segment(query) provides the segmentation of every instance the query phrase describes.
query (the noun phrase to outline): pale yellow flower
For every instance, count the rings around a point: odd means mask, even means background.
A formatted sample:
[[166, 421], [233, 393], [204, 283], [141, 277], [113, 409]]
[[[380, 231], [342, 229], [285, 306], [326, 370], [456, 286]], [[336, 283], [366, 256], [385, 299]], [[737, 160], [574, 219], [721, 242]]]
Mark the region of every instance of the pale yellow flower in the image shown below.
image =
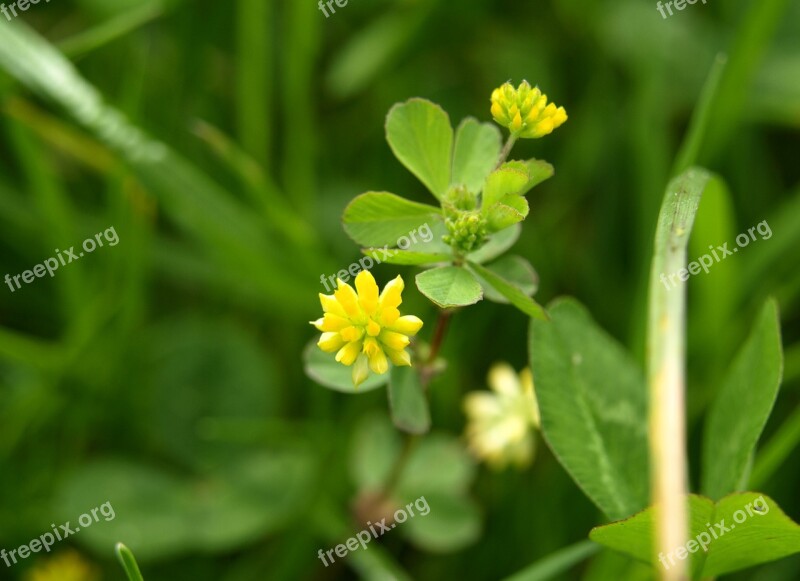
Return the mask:
[[88, 561], [75, 551], [67, 550], [37, 563], [25, 576], [25, 581], [92, 581], [98, 579], [97, 572]]
[[505, 363], [498, 363], [491, 368], [488, 378], [489, 385], [493, 391], [472, 392], [466, 395], [464, 401], [464, 409], [468, 417], [468, 423], [465, 434], [468, 442], [468, 448], [473, 455], [480, 460], [485, 461], [493, 468], [501, 469], [512, 463], [520, 468], [528, 465], [533, 458], [535, 450], [534, 432], [540, 425], [539, 410], [535, 395], [532, 375], [529, 369], [524, 369], [518, 376], [511, 366]]
[[352, 376], [353, 384], [357, 387], [367, 379], [370, 370], [377, 374], [387, 373], [390, 363], [399, 366], [411, 366], [410, 354], [404, 349], [410, 344], [410, 337], [416, 335], [424, 323], [413, 315], [401, 316], [398, 307], [402, 302], [403, 280], [399, 275], [388, 283], [380, 294], [374, 278], [368, 271], [361, 271], [355, 279], [356, 290], [337, 278], [338, 289], [331, 295], [319, 294], [324, 316], [311, 323], [323, 333], [317, 345], [325, 352], [336, 352], [335, 360], [347, 366], [353, 366]]
[[516, 89], [508, 82], [493, 91], [491, 98], [491, 112], [495, 121], [502, 126], [508, 128], [515, 137], [522, 138], [539, 138], [549, 134], [568, 119], [565, 109], [552, 103], [547, 104], [547, 97], [536, 87], [532, 88], [527, 81], [523, 81]]

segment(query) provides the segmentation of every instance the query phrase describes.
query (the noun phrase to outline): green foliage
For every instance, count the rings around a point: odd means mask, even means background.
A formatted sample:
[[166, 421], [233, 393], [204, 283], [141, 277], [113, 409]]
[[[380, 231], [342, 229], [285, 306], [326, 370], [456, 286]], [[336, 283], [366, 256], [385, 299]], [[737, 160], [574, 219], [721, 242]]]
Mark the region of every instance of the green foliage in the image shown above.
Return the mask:
[[346, 208], [343, 217], [344, 228], [350, 237], [358, 244], [381, 247], [385, 245], [396, 246], [398, 239], [418, 229], [426, 223], [440, 220], [440, 211], [434, 207], [409, 201], [393, 194], [382, 192], [369, 192], [356, 197]]
[[715, 500], [729, 493], [746, 489], [753, 453], [776, 400], [781, 380], [783, 362], [778, 309], [774, 300], [770, 300], [763, 307], [746, 342], [733, 362], [708, 413], [705, 427], [703, 477], [703, 492]]
[[[666, 565], [672, 567], [681, 555], [690, 560], [691, 579], [704, 579], [711, 578], [800, 552], [800, 527], [786, 516], [774, 500], [757, 492], [744, 492], [726, 496], [716, 503], [706, 497], [690, 494], [686, 502], [690, 518], [690, 536], [684, 548], [675, 547], [674, 561], [663, 555]], [[625, 520], [593, 529], [589, 537], [596, 542], [624, 553], [660, 569], [665, 566], [654, 553], [653, 534], [654, 509], [651, 507]]]
[[[424, 99], [415, 98], [391, 107], [386, 122], [386, 138], [397, 159], [422, 182], [441, 203], [441, 210], [384, 192], [368, 192], [353, 199], [345, 210], [342, 219], [344, 229], [355, 242], [367, 247], [362, 252], [371, 258], [394, 264], [419, 266], [450, 262], [453, 266], [441, 266], [417, 275], [417, 285], [421, 292], [440, 308], [453, 308], [474, 304], [483, 298], [481, 283], [493, 289], [493, 297], [512, 304], [530, 316], [544, 316], [544, 310], [531, 299], [531, 276], [517, 268], [513, 274], [503, 272], [474, 276], [472, 271], [462, 268], [466, 256], [473, 263], [482, 263], [498, 256], [511, 247], [519, 235], [518, 224], [529, 215], [529, 205], [524, 196], [531, 188], [552, 176], [554, 171], [550, 164], [537, 160], [503, 162], [501, 157], [500, 132], [495, 126], [468, 117], [462, 121], [454, 136], [448, 115], [439, 106]], [[427, 224], [434, 234], [433, 240], [419, 244], [420, 248], [396, 248], [398, 241]], [[381, 246], [392, 247], [392, 253], [378, 253]], [[445, 233], [440, 232], [443, 217]]]
[[480, 284], [465, 268], [454, 266], [445, 266], [424, 271], [416, 276], [416, 282], [418, 289], [427, 297], [438, 306], [442, 308], [449, 308], [467, 306], [475, 303], [481, 300], [483, 296]]
[[492, 123], [481, 123], [473, 118], [465, 118], [460, 124], [456, 132], [452, 164], [452, 174], [451, 185], [463, 185], [469, 192], [479, 192], [489, 174], [493, 170], [501, 150], [501, 134], [498, 128]]
[[642, 372], [621, 346], [598, 327], [584, 307], [572, 299], [555, 302], [549, 309], [551, 322], [532, 320], [530, 331], [530, 358], [541, 416], [542, 433], [562, 464], [585, 493], [611, 519], [622, 518], [646, 507], [648, 499], [648, 473], [646, 392]]
[[393, 367], [390, 371], [388, 389], [389, 407], [394, 424], [400, 429], [413, 434], [419, 434], [427, 432], [430, 428], [431, 419], [427, 401], [418, 372], [410, 367]]
[[316, 340], [308, 343], [303, 353], [304, 367], [305, 373], [316, 382], [323, 386], [340, 392], [354, 394], [365, 393], [386, 385], [389, 378], [385, 375], [377, 375], [373, 374], [356, 388], [353, 385], [350, 368], [346, 367], [335, 361], [331, 355], [323, 352], [316, 346]]
[[116, 556], [127, 576], [129, 581], [143, 581], [143, 579], [137, 563], [133, 554], [123, 543], [117, 543], [115, 547]]
[[76, 471], [63, 485], [59, 495], [58, 515], [65, 522], [98, 505], [96, 490], [102, 490], [116, 513], [111, 520], [101, 518], [95, 525], [81, 530], [75, 540], [100, 552], [107, 550], [108, 538], [124, 538], [134, 549], [142, 562], [174, 556], [193, 548], [214, 552], [226, 551], [260, 535], [280, 529], [303, 510], [308, 492], [314, 478], [315, 468], [307, 451], [291, 447], [282, 451], [242, 454], [214, 467], [213, 471], [193, 477], [180, 476], [147, 466], [120, 460], [99, 460]]
[[422, 182], [438, 200], [442, 198], [450, 184], [452, 162], [453, 132], [447, 113], [440, 107], [422, 99], [411, 99], [405, 103], [396, 105], [389, 111], [386, 122], [386, 134], [387, 140], [398, 160]]
[[[798, 339], [800, 196], [796, 166], [800, 5], [784, 0], [737, 0], [696, 5], [663, 20], [652, 4], [629, 0], [604, 5], [578, 0], [540, 4], [465, 3], [457, 12], [443, 0], [346, 4], [326, 19], [312, 2], [246, 0], [198, 5], [184, 0], [79, 0], [73, 3], [41, 2], [0, 25], [0, 148], [0, 276], [17, 274], [113, 224], [121, 242], [12, 293], [4, 282], [0, 304], [0, 545], [9, 550], [109, 500], [117, 514], [4, 571], [4, 579], [25, 579], [76, 550], [102, 579], [141, 579], [130, 551], [111, 548], [121, 540], [135, 551], [147, 580], [235, 581], [326, 578], [399, 579], [501, 578], [653, 581], [662, 565], [652, 557], [650, 513], [622, 514], [647, 504], [646, 467], [628, 469], [641, 482], [617, 504], [598, 477], [604, 454], [611, 458], [629, 441], [641, 453], [646, 414], [639, 393], [628, 395], [646, 350], [647, 279], [660, 193], [676, 174], [692, 166], [712, 167], [695, 220], [687, 260], [693, 260], [765, 220], [773, 233], [687, 281], [686, 398], [690, 482], [715, 499], [731, 490], [765, 490], [797, 521], [800, 354]], [[402, 309], [426, 322], [410, 349], [416, 375], [403, 367], [410, 389], [393, 391], [410, 426], [434, 425], [424, 435], [407, 437], [387, 417], [361, 423], [365, 409], [386, 406], [389, 375], [373, 375], [354, 393], [350, 370], [309, 342], [309, 320], [319, 317], [318, 280], [358, 260], [357, 248], [375, 261], [373, 273], [382, 283], [400, 273], [407, 280]], [[496, 359], [525, 367], [527, 316], [545, 313], [535, 302], [567, 293], [579, 297], [592, 319], [564, 307], [530, 327], [559, 339], [533, 360], [547, 443], [524, 473], [477, 471], [465, 451], [462, 394], [485, 388], [486, 371]], [[766, 562], [797, 551], [797, 529], [770, 499], [771, 510], [714, 541], [699, 576], [793, 581], [800, 577], [800, 556]], [[527, 78], [568, 109], [571, 121], [545, 140], [521, 141], [506, 162], [487, 98], [493, 85]], [[370, 519], [356, 509], [366, 491], [389, 498], [393, 509], [426, 497], [432, 512], [398, 525], [391, 534], [325, 569], [315, 552], [341, 544]], [[447, 308], [448, 332], [430, 360], [439, 307], [409, 283], [420, 269], [457, 268], [466, 285], [489, 298], [476, 309]], [[601, 498], [628, 520], [595, 530], [624, 552], [581, 539], [600, 520], [588, 499]], [[498, 169], [529, 175], [518, 191], [485, 191], [487, 177]], [[724, 502], [712, 503], [700, 497], [692, 535], [714, 521]], [[418, 98], [396, 106], [386, 144], [379, 138], [388, 108], [411, 95], [429, 96], [448, 110]], [[401, 250], [397, 240], [426, 223], [434, 236]], [[573, 367], [575, 351], [594, 360], [598, 376]], [[629, 435], [629, 406], [637, 409], [638, 436]], [[575, 487], [569, 478], [589, 465], [595, 470]], [[779, 336], [786, 343], [785, 368], [781, 382]], [[635, 519], [637, 535], [622, 536]], [[627, 484], [625, 466], [614, 477]]]
[[[371, 495], [388, 489], [388, 499], [391, 506], [400, 508], [416, 501], [423, 496], [430, 509], [427, 515], [418, 514], [398, 527], [398, 531], [417, 547], [437, 552], [452, 552], [474, 543], [481, 533], [481, 517], [478, 508], [467, 493], [475, 476], [475, 466], [455, 437], [434, 432], [402, 452], [397, 432], [380, 415], [365, 418], [357, 427], [354, 438], [354, 454], [351, 460], [351, 474], [360, 492]], [[394, 481], [391, 467], [403, 454], [407, 455], [404, 472]]]

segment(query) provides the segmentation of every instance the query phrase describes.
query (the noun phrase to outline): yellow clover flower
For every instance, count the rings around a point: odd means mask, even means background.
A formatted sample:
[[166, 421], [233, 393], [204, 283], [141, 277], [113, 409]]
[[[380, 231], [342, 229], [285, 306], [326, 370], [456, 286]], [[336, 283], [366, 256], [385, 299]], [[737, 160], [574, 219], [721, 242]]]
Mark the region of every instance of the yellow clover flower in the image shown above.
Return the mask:
[[413, 315], [401, 316], [397, 307], [402, 303], [401, 294], [404, 288], [403, 279], [399, 276], [387, 283], [380, 295], [378, 287], [372, 274], [362, 270], [355, 279], [356, 292], [351, 286], [337, 278], [338, 289], [331, 295], [319, 294], [324, 317], [310, 323], [323, 333], [317, 345], [325, 352], [336, 352], [335, 360], [347, 366], [353, 366], [352, 375], [353, 384], [356, 388], [367, 379], [370, 370], [379, 375], [388, 372], [388, 360], [398, 366], [411, 366], [410, 354], [404, 349], [411, 343], [409, 337], [416, 335], [424, 323]]
[[477, 458], [488, 463], [492, 468], [501, 469], [510, 463], [520, 467], [528, 465], [534, 456], [535, 448], [535, 440], [532, 428], [538, 428], [540, 424], [539, 410], [535, 395], [532, 375], [530, 369], [524, 369], [518, 376], [512, 367], [504, 362], [492, 366], [488, 376], [488, 384], [494, 392], [473, 392], [466, 395], [464, 401], [464, 409], [468, 417], [468, 423], [465, 434], [469, 451]]
[[508, 82], [493, 91], [491, 98], [491, 112], [495, 121], [502, 126], [507, 127], [516, 138], [539, 138], [549, 134], [568, 119], [565, 109], [552, 103], [547, 104], [547, 96], [541, 93], [538, 87], [532, 88], [527, 81], [523, 81], [516, 89]]
[[97, 571], [78, 553], [72, 550], [68, 550], [36, 564], [25, 576], [25, 581], [89, 581], [97, 579]]

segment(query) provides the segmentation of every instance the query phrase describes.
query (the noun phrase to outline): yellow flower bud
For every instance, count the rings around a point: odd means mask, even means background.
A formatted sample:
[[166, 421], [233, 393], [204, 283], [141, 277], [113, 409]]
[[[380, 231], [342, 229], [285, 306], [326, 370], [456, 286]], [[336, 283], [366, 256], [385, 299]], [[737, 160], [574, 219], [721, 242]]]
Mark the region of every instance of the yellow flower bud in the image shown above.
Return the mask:
[[515, 137], [522, 138], [537, 138], [545, 136], [564, 123], [568, 117], [563, 107], [557, 107], [552, 103], [547, 104], [547, 97], [541, 93], [537, 86], [532, 88], [527, 81], [523, 81], [516, 90], [509, 82], [491, 92], [491, 113], [495, 121], [500, 125], [508, 128]]

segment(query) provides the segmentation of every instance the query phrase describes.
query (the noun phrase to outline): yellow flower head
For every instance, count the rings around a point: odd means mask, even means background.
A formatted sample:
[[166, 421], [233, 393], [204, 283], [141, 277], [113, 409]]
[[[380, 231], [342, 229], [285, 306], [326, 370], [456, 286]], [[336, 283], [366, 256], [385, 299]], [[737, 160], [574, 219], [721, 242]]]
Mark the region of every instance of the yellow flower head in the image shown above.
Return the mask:
[[491, 112], [495, 121], [502, 126], [507, 127], [514, 136], [521, 138], [539, 138], [549, 134], [567, 120], [567, 114], [563, 107], [557, 107], [552, 103], [547, 104], [547, 96], [541, 93], [538, 87], [532, 88], [527, 81], [523, 81], [516, 89], [508, 82], [493, 91], [491, 98]]
[[368, 271], [361, 271], [355, 279], [356, 290], [337, 278], [338, 289], [331, 295], [319, 294], [324, 317], [310, 323], [323, 333], [317, 345], [325, 352], [336, 352], [335, 360], [347, 366], [353, 366], [352, 378], [355, 388], [367, 379], [370, 370], [377, 374], [384, 374], [388, 369], [388, 360], [398, 366], [411, 366], [410, 355], [405, 349], [410, 343], [409, 337], [414, 336], [424, 323], [414, 315], [401, 316], [398, 307], [402, 301], [401, 294], [404, 288], [403, 279], [399, 276], [388, 283], [380, 294], [374, 278]]
[[39, 563], [25, 575], [25, 581], [91, 581], [98, 578], [96, 570], [79, 554], [71, 549], [61, 553]]
[[500, 469], [511, 463], [521, 467], [528, 465], [534, 456], [535, 442], [532, 428], [538, 428], [540, 421], [538, 407], [535, 396], [532, 375], [529, 369], [524, 369], [518, 376], [510, 365], [502, 363], [493, 366], [489, 373], [488, 382], [494, 393], [484, 391], [467, 394], [464, 400], [464, 409], [468, 417], [466, 435], [469, 450], [475, 457], [488, 463], [494, 468]]

